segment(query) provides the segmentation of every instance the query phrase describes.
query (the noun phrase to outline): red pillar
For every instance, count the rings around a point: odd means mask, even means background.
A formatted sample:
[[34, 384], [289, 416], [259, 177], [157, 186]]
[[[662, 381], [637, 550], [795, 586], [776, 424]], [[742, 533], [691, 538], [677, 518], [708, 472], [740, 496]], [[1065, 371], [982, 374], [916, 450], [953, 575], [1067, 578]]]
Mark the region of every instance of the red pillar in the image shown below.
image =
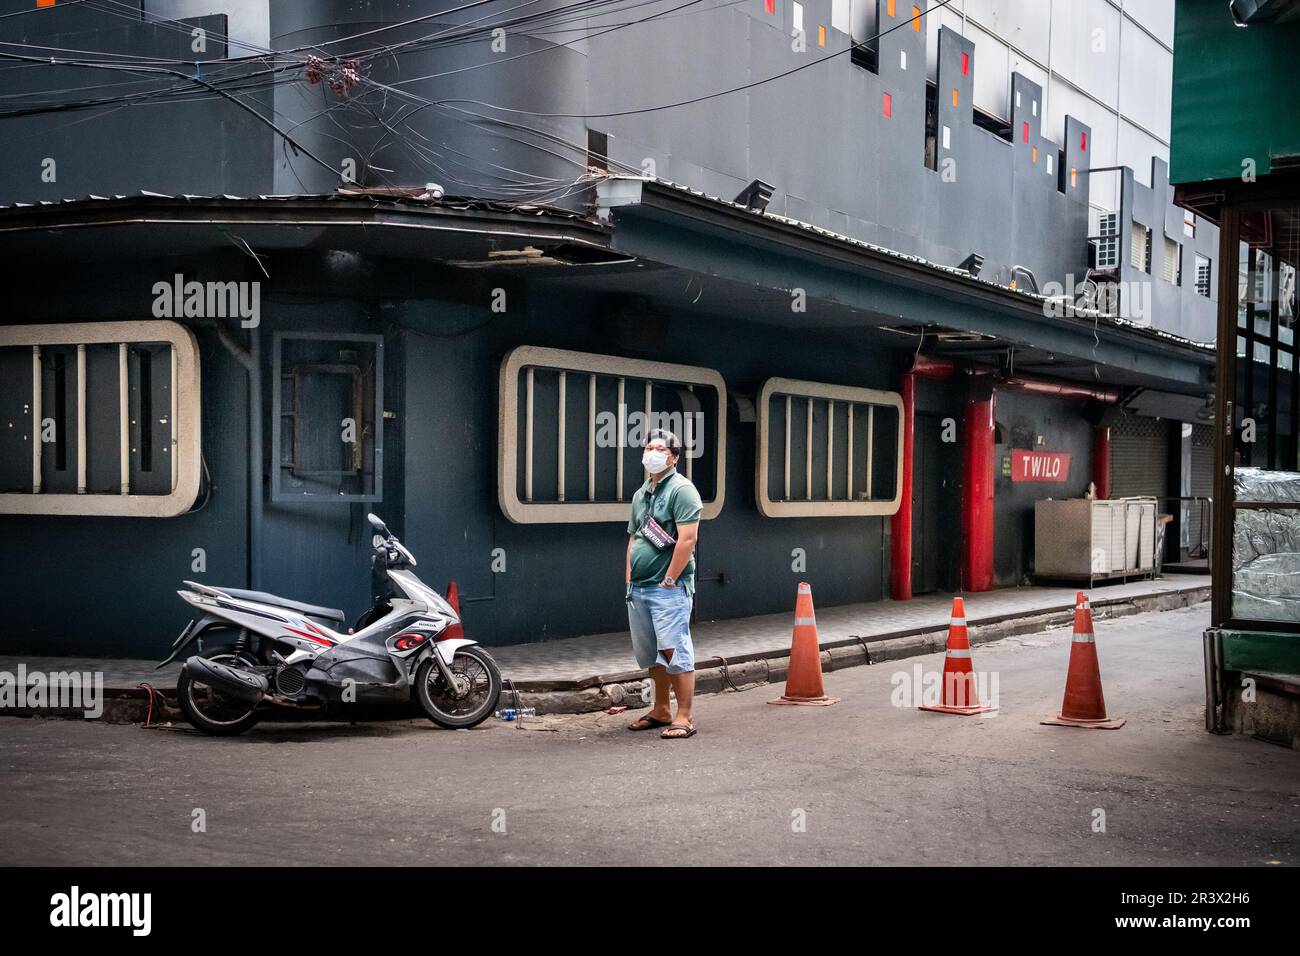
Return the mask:
[[965, 544], [963, 575], [966, 591], [975, 592], [992, 590], [994, 586], [994, 505], [995, 441], [994, 398], [991, 394], [987, 399], [973, 401], [966, 406], [964, 417], [964, 458], [963, 525]]
[[913, 460], [915, 391], [916, 373], [913, 368], [903, 373], [900, 391], [903, 406], [900, 418], [900, 439], [903, 445], [903, 462], [900, 476], [901, 492], [899, 510], [891, 517], [891, 562], [890, 595], [893, 600], [904, 601], [912, 599], [913, 513]]
[[1109, 481], [1110, 463], [1110, 428], [1099, 426], [1094, 428], [1092, 466], [1092, 481], [1095, 486], [1095, 491], [1097, 499], [1108, 499], [1110, 495]]
[[903, 464], [899, 478], [901, 489], [899, 508], [891, 518], [891, 561], [890, 596], [895, 600], [910, 600], [912, 596], [913, 518], [914, 417], [915, 413], [916, 382], [918, 375], [941, 380], [955, 375], [955, 368], [949, 361], [916, 355], [911, 366], [902, 373], [899, 389], [903, 407], [900, 417], [900, 440], [903, 446]]

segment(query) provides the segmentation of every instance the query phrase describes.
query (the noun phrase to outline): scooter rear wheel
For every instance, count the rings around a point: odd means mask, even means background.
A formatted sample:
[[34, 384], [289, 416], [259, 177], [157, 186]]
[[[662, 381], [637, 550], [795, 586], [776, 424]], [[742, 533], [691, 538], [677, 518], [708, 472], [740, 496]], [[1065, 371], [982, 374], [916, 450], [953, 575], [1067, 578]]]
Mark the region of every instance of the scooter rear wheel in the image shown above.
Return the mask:
[[416, 697], [429, 719], [439, 726], [450, 729], [463, 729], [476, 726], [492, 714], [500, 697], [502, 682], [498, 667], [487, 651], [476, 645], [468, 645], [457, 650], [449, 667], [457, 686], [449, 688], [431, 655], [418, 667], [415, 679]]
[[[257, 711], [257, 705], [237, 700], [196, 681], [183, 668], [176, 684], [178, 703], [187, 720], [198, 730], [211, 735], [239, 735], [259, 722], [261, 716]], [[247, 665], [248, 661], [235, 653], [234, 647], [218, 647], [209, 650], [202, 655], [206, 659], [233, 666]]]

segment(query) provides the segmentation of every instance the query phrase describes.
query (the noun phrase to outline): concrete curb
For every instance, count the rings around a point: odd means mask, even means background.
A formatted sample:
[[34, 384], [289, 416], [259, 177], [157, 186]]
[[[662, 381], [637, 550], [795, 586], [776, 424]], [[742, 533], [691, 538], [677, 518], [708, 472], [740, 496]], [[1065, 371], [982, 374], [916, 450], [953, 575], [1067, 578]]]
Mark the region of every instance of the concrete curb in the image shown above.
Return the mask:
[[[822, 672], [826, 672], [944, 651], [947, 639], [947, 625], [935, 628], [916, 628], [870, 638], [853, 638], [821, 644]], [[596, 685], [569, 689], [530, 689], [521, 684], [518, 688], [521, 706], [536, 708], [538, 714], [577, 713], [599, 711], [615, 705], [626, 705], [633, 709], [646, 706], [640, 695], [646, 679], [643, 672], [637, 671], [596, 679]], [[724, 661], [718, 658], [697, 660], [696, 694], [732, 692], [786, 680], [789, 648], [777, 651], [752, 654]], [[1073, 603], [1024, 615], [1011, 614], [968, 621], [968, 636], [975, 645], [1073, 623]], [[1094, 619], [1117, 618], [1150, 611], [1178, 609], [1210, 600], [1209, 585], [1181, 590], [1090, 602]]]
[[[538, 714], [590, 713], [622, 705], [634, 710], [648, 705], [641, 696], [647, 677], [639, 670], [566, 681], [531, 681], [507, 683], [500, 699], [499, 707], [519, 706], [535, 708]], [[946, 645], [947, 624], [937, 627], [913, 628], [867, 638], [855, 637], [822, 644], [821, 659], [824, 673], [943, 651]], [[700, 694], [735, 692], [784, 680], [788, 669], [789, 647], [724, 660], [718, 657], [697, 660], [696, 691]], [[968, 635], [974, 645], [1073, 623], [1073, 603], [1025, 614], [1011, 614], [969, 620]], [[1209, 585], [1124, 598], [1091, 600], [1094, 619], [1117, 618], [1145, 612], [1188, 607], [1210, 599]], [[144, 723], [149, 711], [149, 694], [140, 688], [104, 688], [104, 711], [99, 720], [109, 723]], [[275, 711], [267, 718], [274, 721], [427, 719], [418, 707], [360, 708], [354, 713], [322, 715], [311, 711]], [[175, 689], [155, 689], [153, 722], [185, 722], [175, 702]], [[20, 708], [0, 710], [0, 715], [44, 719], [86, 719], [81, 710]]]

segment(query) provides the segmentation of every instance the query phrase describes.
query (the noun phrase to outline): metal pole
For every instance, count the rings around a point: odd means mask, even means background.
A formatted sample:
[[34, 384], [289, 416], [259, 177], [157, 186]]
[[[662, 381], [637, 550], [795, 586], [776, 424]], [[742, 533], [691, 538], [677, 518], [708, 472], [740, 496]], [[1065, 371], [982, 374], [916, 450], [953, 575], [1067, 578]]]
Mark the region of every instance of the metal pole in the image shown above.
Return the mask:
[[854, 501], [853, 487], [854, 477], [854, 404], [850, 402], [847, 407], [847, 434], [846, 455], [847, 463], [846, 492], [847, 500]]
[[41, 494], [42, 430], [41, 426], [42, 406], [42, 380], [41, 351], [39, 346], [32, 346], [32, 441], [32, 478], [33, 494]]
[[119, 343], [119, 416], [120, 438], [119, 447], [120, 493], [126, 496], [130, 491], [129, 450], [130, 433], [128, 369], [127, 347], [126, 343]]
[[[249, 328], [249, 393], [248, 416], [249, 453], [248, 468], [248, 580], [250, 589], [259, 590], [262, 584], [262, 553], [264, 497], [263, 478], [262, 397], [263, 383], [260, 356], [260, 328]], [[279, 448], [273, 450], [275, 466], [279, 467]]]
[[557, 499], [562, 502], [566, 500], [565, 485], [566, 425], [566, 385], [567, 373], [560, 371], [558, 378], [557, 473]]
[[531, 502], [533, 498], [533, 458], [534, 436], [533, 430], [534, 424], [534, 392], [535, 370], [530, 366], [526, 373], [525, 435], [525, 500]]
[[618, 431], [616, 442], [617, 449], [616, 476], [616, 500], [623, 501], [624, 484], [626, 428], [626, 419], [625, 396], [626, 380], [621, 376], [618, 380], [617, 393], [617, 401], [618, 411], [617, 415]]
[[596, 501], [596, 374], [590, 374], [588, 381], [588, 501]]
[[791, 482], [792, 416], [792, 396], [787, 394], [785, 398], [784, 461], [784, 500], [792, 500]]
[[77, 494], [85, 494], [87, 485], [87, 472], [86, 451], [87, 447], [86, 428], [86, 353], [84, 344], [77, 344]]

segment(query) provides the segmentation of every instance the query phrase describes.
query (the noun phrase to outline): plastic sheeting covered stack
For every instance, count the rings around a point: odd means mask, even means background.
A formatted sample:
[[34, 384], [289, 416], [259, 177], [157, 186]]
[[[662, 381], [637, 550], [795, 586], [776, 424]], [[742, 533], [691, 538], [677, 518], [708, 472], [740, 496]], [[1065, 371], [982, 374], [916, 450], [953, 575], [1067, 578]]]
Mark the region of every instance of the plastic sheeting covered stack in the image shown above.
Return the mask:
[[[1239, 509], [1235, 513], [1233, 537], [1233, 616], [1237, 618], [1300, 623], [1300, 509]], [[1235, 471], [1235, 497], [1238, 502], [1300, 502], [1300, 473], [1285, 472], [1243, 467]]]

